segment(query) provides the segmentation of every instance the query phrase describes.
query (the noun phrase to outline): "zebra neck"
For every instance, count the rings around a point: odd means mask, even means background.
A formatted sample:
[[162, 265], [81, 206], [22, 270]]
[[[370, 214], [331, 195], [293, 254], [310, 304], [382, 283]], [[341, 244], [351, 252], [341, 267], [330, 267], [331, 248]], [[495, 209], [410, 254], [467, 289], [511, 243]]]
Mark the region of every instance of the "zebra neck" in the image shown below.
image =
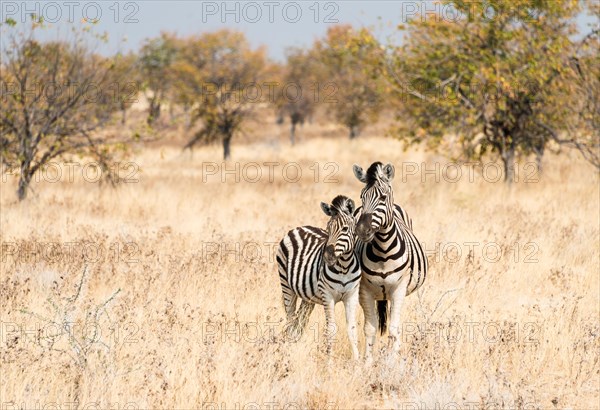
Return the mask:
[[379, 248], [387, 249], [397, 243], [395, 241], [404, 242], [403, 236], [399, 234], [399, 230], [394, 220], [392, 220], [392, 223], [387, 226], [376, 232], [374, 238], [372, 242], [377, 244]]
[[354, 267], [358, 261], [358, 259], [353, 249], [349, 252], [341, 255], [335, 265], [330, 267], [323, 261], [323, 265], [325, 269], [331, 272], [340, 273], [347, 273], [350, 269]]

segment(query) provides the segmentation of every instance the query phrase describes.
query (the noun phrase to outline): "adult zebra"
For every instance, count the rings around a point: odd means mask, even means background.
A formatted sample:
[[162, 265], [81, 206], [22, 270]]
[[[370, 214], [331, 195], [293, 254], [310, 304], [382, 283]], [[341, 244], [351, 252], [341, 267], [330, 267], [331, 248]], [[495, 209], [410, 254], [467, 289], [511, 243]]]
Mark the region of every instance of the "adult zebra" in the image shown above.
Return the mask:
[[[374, 162], [366, 172], [358, 165], [354, 165], [353, 170], [357, 179], [365, 184], [361, 192], [362, 207], [356, 211], [357, 222], [356, 231], [359, 240], [355, 251], [360, 259], [362, 274], [359, 296], [360, 305], [363, 309], [365, 318], [364, 330], [365, 334], [365, 360], [371, 361], [378, 319], [381, 334], [385, 333], [389, 312], [389, 341], [396, 353], [400, 349], [400, 311], [405, 296], [411, 294], [423, 284], [427, 271], [427, 259], [423, 249], [412, 230], [412, 222], [404, 210], [395, 204], [391, 182], [395, 173], [393, 165]], [[387, 300], [391, 302], [388, 313]], [[377, 313], [374, 307], [377, 300]]]
[[[356, 311], [358, 304], [358, 289], [361, 275], [360, 264], [354, 250], [356, 241], [355, 236], [354, 201], [341, 195], [333, 199], [331, 205], [321, 202], [321, 207], [325, 214], [330, 216], [326, 230], [309, 226], [298, 227], [290, 231], [280, 242], [277, 254], [277, 261], [288, 325], [302, 332], [316, 303], [324, 306], [326, 318], [327, 353], [331, 353], [335, 326], [334, 307], [337, 302], [343, 301], [346, 313], [347, 330], [354, 359], [358, 359]], [[298, 297], [303, 301], [296, 313], [296, 304]]]

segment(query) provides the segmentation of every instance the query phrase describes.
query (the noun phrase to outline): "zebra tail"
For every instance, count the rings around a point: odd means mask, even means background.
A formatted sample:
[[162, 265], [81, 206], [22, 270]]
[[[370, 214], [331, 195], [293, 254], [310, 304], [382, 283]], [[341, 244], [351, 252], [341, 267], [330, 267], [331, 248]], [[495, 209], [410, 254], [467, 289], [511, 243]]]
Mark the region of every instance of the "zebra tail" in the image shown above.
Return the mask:
[[377, 301], [377, 307], [379, 322], [379, 326], [380, 334], [383, 335], [387, 329], [387, 300], [379, 300], [381, 301]]
[[303, 334], [310, 317], [315, 305], [313, 303], [307, 302], [303, 300], [301, 303], [297, 313], [298, 325], [298, 330], [300, 335]]
[[310, 317], [315, 305], [313, 303], [307, 302], [303, 300], [300, 305], [294, 317], [286, 326], [285, 333], [286, 331], [286, 337], [291, 341], [298, 341], [303, 334]]

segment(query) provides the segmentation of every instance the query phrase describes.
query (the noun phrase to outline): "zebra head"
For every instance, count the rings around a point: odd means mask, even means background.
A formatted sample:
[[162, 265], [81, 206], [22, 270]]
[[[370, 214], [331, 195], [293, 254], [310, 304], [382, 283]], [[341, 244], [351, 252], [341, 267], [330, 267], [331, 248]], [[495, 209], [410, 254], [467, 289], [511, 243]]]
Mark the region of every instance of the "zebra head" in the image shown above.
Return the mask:
[[327, 225], [327, 229], [328, 237], [324, 253], [324, 257], [325, 263], [329, 266], [333, 266], [342, 255], [352, 252], [355, 244], [355, 221], [353, 215], [355, 208], [353, 200], [343, 195], [339, 195], [333, 199], [331, 205], [322, 202], [321, 207], [325, 214], [331, 217]]
[[376, 232], [387, 226], [393, 222], [394, 201], [391, 183], [395, 172], [394, 166], [391, 164], [384, 165], [380, 162], [375, 162], [370, 166], [366, 172], [358, 165], [354, 165], [353, 169], [354, 173], [358, 180], [366, 184], [361, 192], [362, 207], [356, 227], [356, 232], [359, 239], [363, 242], [370, 242], [373, 238]]

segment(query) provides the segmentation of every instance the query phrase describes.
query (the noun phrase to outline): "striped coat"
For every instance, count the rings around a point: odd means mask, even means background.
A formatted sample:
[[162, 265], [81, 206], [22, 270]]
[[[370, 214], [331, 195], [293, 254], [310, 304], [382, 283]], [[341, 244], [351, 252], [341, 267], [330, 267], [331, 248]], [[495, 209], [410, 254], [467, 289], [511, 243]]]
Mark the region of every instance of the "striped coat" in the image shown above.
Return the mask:
[[428, 268], [427, 257], [412, 228], [412, 221], [403, 209], [395, 204], [391, 182], [394, 176], [394, 168], [391, 164], [385, 165], [377, 161], [371, 165], [366, 172], [357, 165], [353, 166], [355, 175], [365, 185], [361, 192], [362, 207], [356, 212], [357, 225], [356, 230], [359, 240], [356, 247], [356, 253], [360, 260], [362, 273], [359, 300], [365, 316], [365, 358], [371, 360], [377, 326], [384, 333], [389, 322], [389, 341], [395, 351], [399, 351], [400, 337], [400, 312], [405, 296], [414, 292], [424, 283]]
[[[310, 226], [297, 227], [288, 232], [280, 242], [277, 254], [277, 261], [284, 306], [288, 320], [288, 328], [296, 337], [302, 333], [315, 304], [324, 305], [326, 320], [327, 351], [331, 352], [332, 339], [335, 332], [334, 305], [341, 301], [345, 304], [348, 329], [353, 355], [358, 358], [355, 313], [358, 303], [358, 289], [361, 277], [360, 263], [354, 250], [356, 242], [355, 235], [354, 202], [347, 197], [339, 196], [332, 201], [331, 206], [322, 202], [321, 206], [326, 215], [331, 216], [326, 230]], [[297, 298], [303, 302], [296, 311]]]

